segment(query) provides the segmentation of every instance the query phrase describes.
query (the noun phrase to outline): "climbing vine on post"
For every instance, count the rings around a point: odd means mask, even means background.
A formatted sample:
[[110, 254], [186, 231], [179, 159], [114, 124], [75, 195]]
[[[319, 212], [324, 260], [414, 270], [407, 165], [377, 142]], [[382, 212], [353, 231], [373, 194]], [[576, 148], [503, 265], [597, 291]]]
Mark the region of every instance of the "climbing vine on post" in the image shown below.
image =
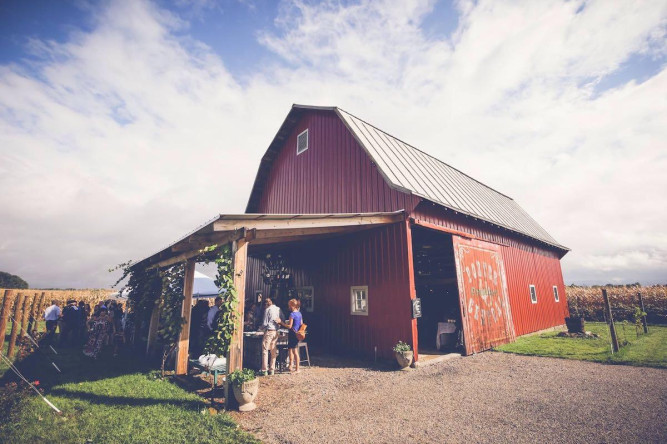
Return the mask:
[[183, 288], [184, 284], [185, 267], [185, 263], [179, 263], [167, 269], [162, 272], [162, 287], [163, 301], [162, 310], [160, 318], [160, 326], [158, 330], [158, 334], [165, 348], [173, 348], [177, 343], [185, 320], [182, 316], [182, 307], [184, 296]]
[[217, 253], [215, 260], [214, 260], [217, 265], [217, 275], [215, 281], [216, 286], [219, 288], [219, 294], [223, 301], [220, 310], [216, 316], [213, 328], [213, 333], [205, 343], [204, 352], [210, 354], [215, 354], [219, 356], [226, 356], [230, 346], [235, 329], [237, 317], [236, 310], [238, 304], [237, 293], [233, 283], [234, 279], [233, 258], [231, 247], [229, 244], [220, 247], [216, 246], [207, 247], [204, 251]]

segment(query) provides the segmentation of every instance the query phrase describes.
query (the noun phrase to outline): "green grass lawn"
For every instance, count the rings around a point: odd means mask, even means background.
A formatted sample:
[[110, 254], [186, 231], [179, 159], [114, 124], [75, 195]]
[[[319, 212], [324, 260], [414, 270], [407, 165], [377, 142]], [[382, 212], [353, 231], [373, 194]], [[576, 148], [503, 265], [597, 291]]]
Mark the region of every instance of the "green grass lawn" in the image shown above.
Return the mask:
[[54, 359], [64, 373], [58, 374], [45, 356], [35, 353], [18, 365], [30, 381], [38, 380], [47, 398], [64, 413], [59, 416], [31, 391], [13, 391], [4, 385], [11, 379], [8, 371], [0, 384], [0, 442], [15, 443], [55, 442], [70, 443], [184, 443], [188, 442], [207, 443], [234, 443], [257, 442], [252, 436], [240, 430], [230, 417], [222, 412], [211, 416], [204, 399], [183, 389], [171, 381], [158, 379], [158, 373], [147, 365], [143, 357], [126, 354], [116, 358], [104, 353], [96, 362], [87, 358], [77, 349], [58, 349], [60, 354]]
[[586, 329], [601, 336], [595, 339], [589, 339], [558, 337], [556, 332], [552, 332], [518, 338], [516, 342], [498, 347], [499, 351], [528, 355], [543, 356], [583, 360], [606, 363], [667, 368], [667, 326], [649, 326], [649, 334], [636, 337], [634, 325], [627, 325], [624, 332], [621, 322], [616, 324], [618, 338], [620, 343], [627, 341], [627, 345], [623, 346], [618, 353], [611, 354], [609, 329], [605, 323], [586, 322]]

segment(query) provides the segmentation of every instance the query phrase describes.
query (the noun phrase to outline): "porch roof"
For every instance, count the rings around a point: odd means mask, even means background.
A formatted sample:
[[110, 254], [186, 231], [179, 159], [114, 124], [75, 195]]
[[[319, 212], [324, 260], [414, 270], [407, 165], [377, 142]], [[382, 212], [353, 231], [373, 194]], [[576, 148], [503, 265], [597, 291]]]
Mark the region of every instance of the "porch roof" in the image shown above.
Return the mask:
[[187, 260], [198, 255], [202, 249], [210, 245], [222, 245], [242, 239], [250, 242], [254, 245], [279, 243], [325, 237], [338, 234], [349, 233], [405, 220], [405, 211], [401, 210], [394, 212], [310, 214], [220, 214], [165, 248], [133, 264], [131, 268], [139, 266], [154, 267], [167, 267]]

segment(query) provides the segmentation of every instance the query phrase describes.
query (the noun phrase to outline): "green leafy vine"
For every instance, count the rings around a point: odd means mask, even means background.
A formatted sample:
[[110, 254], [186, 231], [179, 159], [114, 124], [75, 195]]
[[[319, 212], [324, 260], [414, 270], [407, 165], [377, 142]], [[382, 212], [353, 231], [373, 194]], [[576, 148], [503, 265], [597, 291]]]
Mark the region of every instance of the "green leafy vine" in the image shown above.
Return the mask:
[[212, 334], [205, 343], [204, 353], [212, 353], [221, 356], [226, 356], [228, 352], [236, 326], [237, 319], [236, 310], [238, 303], [237, 293], [233, 283], [234, 279], [234, 273], [232, 251], [230, 245], [227, 244], [219, 248], [216, 246], [207, 247], [206, 251], [216, 251], [217, 253], [214, 260], [217, 266], [217, 275], [215, 281], [216, 286], [220, 289], [220, 297], [224, 300], [216, 317]]

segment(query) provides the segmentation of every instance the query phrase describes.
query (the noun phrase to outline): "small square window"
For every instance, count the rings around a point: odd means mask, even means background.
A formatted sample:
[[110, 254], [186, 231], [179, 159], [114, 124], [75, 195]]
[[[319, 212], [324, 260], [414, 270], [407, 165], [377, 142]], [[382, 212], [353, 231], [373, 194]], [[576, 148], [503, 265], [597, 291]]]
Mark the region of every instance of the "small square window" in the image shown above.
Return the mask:
[[297, 145], [296, 149], [297, 155], [301, 154], [302, 153], [308, 149], [309, 138], [308, 135], [308, 129], [306, 129], [298, 135], [297, 140]]
[[537, 302], [537, 297], [535, 285], [531, 285], [529, 286], [531, 302], [534, 304], [538, 303]]
[[351, 315], [368, 315], [368, 286], [358, 286], [356, 287], [351, 287]]
[[553, 286], [553, 288], [554, 298], [555, 302], [559, 302], [559, 297], [558, 290], [557, 286]]

